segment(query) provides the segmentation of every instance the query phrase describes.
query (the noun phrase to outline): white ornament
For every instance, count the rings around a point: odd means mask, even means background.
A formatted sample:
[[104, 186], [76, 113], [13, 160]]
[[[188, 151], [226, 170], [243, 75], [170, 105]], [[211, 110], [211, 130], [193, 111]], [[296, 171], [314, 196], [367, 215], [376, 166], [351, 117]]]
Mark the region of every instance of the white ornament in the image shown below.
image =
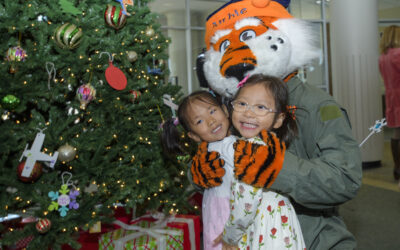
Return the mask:
[[40, 152], [42, 145], [44, 141], [45, 135], [45, 134], [41, 132], [46, 129], [41, 130], [37, 129], [40, 131], [36, 136], [34, 141], [31, 147], [31, 149], [27, 149], [29, 144], [27, 144], [23, 153], [21, 156], [19, 161], [21, 162], [24, 156], [27, 158], [25, 163], [24, 168], [21, 174], [22, 177], [29, 177], [31, 173], [36, 162], [36, 161], [40, 161], [49, 162], [49, 166], [50, 168], [54, 168], [54, 166], [57, 160], [58, 154], [57, 150], [52, 157], [44, 153]]
[[387, 125], [386, 119], [384, 118], [380, 120], [376, 120], [375, 125], [369, 128], [370, 132], [371, 131], [369, 135], [360, 143], [359, 147], [361, 147], [369, 138], [371, 136], [375, 133], [377, 133], [381, 132], [383, 127]]
[[68, 110], [68, 115], [70, 116], [71, 115], [75, 115], [79, 114], [79, 110], [75, 108], [71, 107], [69, 107]]
[[163, 103], [171, 108], [172, 113], [172, 117], [176, 117], [175, 110], [178, 110], [178, 105], [174, 104], [172, 100], [171, 95], [165, 94], [163, 96]]
[[92, 183], [87, 187], [85, 187], [84, 191], [85, 193], [89, 193], [90, 194], [98, 191], [98, 186], [96, 184]]
[[47, 16], [41, 15], [40, 14], [37, 18], [37, 19], [39, 22], [43, 22], [43, 21], [47, 22], [48, 20]]

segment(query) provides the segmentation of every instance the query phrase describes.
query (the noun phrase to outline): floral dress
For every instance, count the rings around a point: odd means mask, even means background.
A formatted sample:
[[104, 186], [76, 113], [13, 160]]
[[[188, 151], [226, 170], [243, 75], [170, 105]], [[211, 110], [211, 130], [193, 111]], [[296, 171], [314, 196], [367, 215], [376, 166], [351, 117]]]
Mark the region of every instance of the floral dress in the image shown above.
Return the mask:
[[[241, 249], [269, 249], [273, 250], [280, 249], [291, 249], [302, 250], [306, 249], [301, 229], [295, 211], [288, 198], [275, 192], [253, 187], [237, 180], [233, 179], [231, 186], [230, 203], [230, 215], [228, 221], [225, 225], [223, 238], [225, 242], [232, 245], [236, 245]], [[263, 144], [261, 140], [257, 138], [250, 141]]]

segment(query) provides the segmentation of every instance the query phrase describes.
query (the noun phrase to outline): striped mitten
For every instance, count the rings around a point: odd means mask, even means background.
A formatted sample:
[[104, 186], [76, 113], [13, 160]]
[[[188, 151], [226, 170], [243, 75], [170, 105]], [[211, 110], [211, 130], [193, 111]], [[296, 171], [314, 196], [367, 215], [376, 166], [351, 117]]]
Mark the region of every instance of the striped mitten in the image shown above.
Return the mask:
[[273, 132], [262, 131], [260, 137], [267, 145], [262, 145], [243, 140], [237, 140], [234, 144], [235, 154], [234, 152], [235, 175], [238, 180], [253, 186], [261, 188], [267, 188], [272, 185], [279, 173], [282, 167], [286, 148], [284, 143], [279, 140]]
[[196, 155], [192, 158], [191, 172], [193, 180], [195, 184], [204, 188], [208, 188], [218, 186], [222, 184], [222, 178], [225, 174], [225, 169], [223, 168], [224, 160], [220, 158], [219, 152], [208, 152], [208, 142], [202, 142], [199, 146]]

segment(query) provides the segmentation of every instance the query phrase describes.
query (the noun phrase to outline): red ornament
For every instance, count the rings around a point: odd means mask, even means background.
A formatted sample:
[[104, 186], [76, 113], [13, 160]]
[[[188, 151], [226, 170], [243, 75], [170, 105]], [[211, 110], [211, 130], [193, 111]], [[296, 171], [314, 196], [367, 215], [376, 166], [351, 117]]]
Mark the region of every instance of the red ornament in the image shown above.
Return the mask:
[[45, 218], [46, 219], [39, 219], [39, 220], [36, 224], [35, 226], [37, 231], [40, 233], [44, 234], [45, 233], [49, 231], [51, 227], [51, 221], [49, 219]]
[[138, 101], [138, 99], [141, 95], [141, 92], [136, 90], [131, 90], [129, 91], [131, 95], [131, 101], [134, 102]]
[[126, 15], [123, 14], [123, 9], [119, 5], [117, 6], [109, 4], [106, 9], [104, 15], [105, 22], [110, 26], [117, 30], [121, 28], [125, 25], [126, 21]]
[[122, 90], [126, 88], [127, 83], [127, 79], [123, 72], [112, 64], [112, 61], [109, 61], [109, 67], [106, 69], [105, 74], [106, 79], [109, 85], [113, 88], [117, 90]]
[[34, 182], [36, 180], [41, 176], [42, 172], [42, 164], [38, 162], [36, 162], [31, 173], [29, 177], [24, 177], [22, 176], [22, 172], [24, 168], [25, 164], [25, 161], [22, 161], [18, 166], [17, 171], [18, 177], [22, 182], [26, 182], [26, 183], [30, 182]]

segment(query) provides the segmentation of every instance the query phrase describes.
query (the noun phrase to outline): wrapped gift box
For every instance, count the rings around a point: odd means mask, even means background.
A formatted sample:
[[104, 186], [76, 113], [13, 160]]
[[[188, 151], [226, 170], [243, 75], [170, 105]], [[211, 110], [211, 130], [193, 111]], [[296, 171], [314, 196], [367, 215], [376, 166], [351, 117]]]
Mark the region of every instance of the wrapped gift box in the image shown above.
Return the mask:
[[[121, 228], [102, 235], [99, 242], [99, 249], [105, 249], [109, 250], [114, 249], [116, 250], [129, 249], [183, 249], [183, 232], [175, 229], [166, 227], [158, 228], [154, 228], [156, 225], [155, 220], [143, 219], [133, 224], [136, 230], [131, 230], [134, 228], [127, 229]], [[125, 228], [134, 227], [128, 225]]]
[[[78, 236], [77, 237], [77, 241], [81, 246], [80, 250], [81, 249], [88, 250], [98, 250], [99, 248], [99, 239], [102, 234], [115, 229], [113, 227], [109, 227], [107, 228], [103, 226], [102, 227], [102, 231], [99, 233], [90, 233], [86, 231], [80, 231]], [[66, 244], [62, 246], [62, 250], [75, 250], [69, 245]]]
[[16, 249], [25, 249], [27, 248], [29, 244], [34, 238], [33, 236], [29, 236], [27, 237], [26, 237], [17, 241], [15, 245], [17, 247], [14, 249], [18, 250]]
[[99, 249], [156, 249], [160, 250], [165, 249], [174, 249], [193, 250], [200, 249], [200, 221], [198, 216], [188, 215], [178, 215], [164, 219], [156, 219], [151, 216], [144, 216], [135, 220], [129, 225], [117, 220], [115, 224], [122, 227], [118, 229], [102, 235], [99, 241]]
[[174, 222], [169, 224], [170, 226], [174, 226], [178, 227], [179, 223], [187, 224], [189, 229], [189, 234], [184, 235], [184, 242], [188, 244], [184, 244], [185, 248], [185, 250], [187, 249], [194, 250], [200, 250], [200, 241], [201, 241], [200, 237], [202, 226], [200, 219], [200, 217], [196, 215], [175, 215]]
[[[95, 250], [102, 249], [99, 246], [99, 240], [102, 235], [106, 233], [114, 230], [121, 227], [116, 225], [100, 223], [100, 227], [98, 232], [91, 230], [86, 231], [80, 230], [77, 238], [77, 242], [81, 245], [80, 249], [89, 250]], [[132, 218], [132, 213], [127, 213], [124, 207], [117, 207], [114, 211], [114, 215], [115, 219], [125, 223], [131, 222]], [[75, 250], [70, 246], [66, 244], [62, 246], [62, 250]]]
[[196, 208], [191, 214], [199, 215], [200, 223], [200, 229], [202, 233], [202, 204], [203, 194], [199, 192], [195, 192], [188, 198], [188, 202], [192, 207]]
[[[18, 215], [14, 214], [10, 214], [9, 216], [3, 217], [0, 218], [0, 222], [3, 226], [3, 232], [0, 231], [0, 241], [1, 239], [1, 235], [6, 232], [11, 228], [14, 230], [22, 231], [24, 227], [28, 224], [33, 223], [37, 221], [37, 218], [29, 216], [30, 217], [22, 217]], [[15, 250], [26, 249], [31, 241], [35, 238], [31, 235], [26, 237], [18, 239], [12, 246], [2, 246], [0, 244], [0, 250], [2, 249], [1, 246], [4, 250], [8, 250], [10, 249]]]

